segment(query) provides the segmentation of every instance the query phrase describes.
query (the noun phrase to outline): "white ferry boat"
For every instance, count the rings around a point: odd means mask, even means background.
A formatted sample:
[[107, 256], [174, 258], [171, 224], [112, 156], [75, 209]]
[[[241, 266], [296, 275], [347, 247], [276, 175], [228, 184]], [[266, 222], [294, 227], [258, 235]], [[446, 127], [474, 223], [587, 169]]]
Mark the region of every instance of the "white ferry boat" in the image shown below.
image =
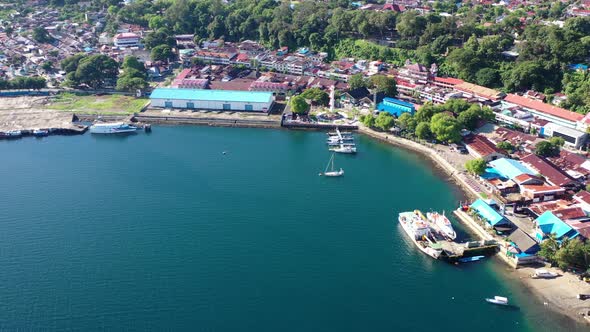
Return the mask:
[[411, 212], [403, 212], [398, 215], [398, 220], [405, 232], [419, 249], [426, 254], [434, 259], [438, 259], [442, 252], [442, 250], [433, 248], [429, 239], [431, 234], [431, 230], [423, 214], [418, 210]]
[[450, 221], [444, 214], [440, 214], [437, 212], [428, 212], [427, 215], [428, 220], [436, 225], [442, 232], [444, 236], [451, 240], [455, 240], [456, 236], [456, 233]]
[[137, 131], [138, 128], [122, 122], [116, 123], [96, 123], [90, 127], [90, 133], [97, 134], [109, 134], [128, 133]]

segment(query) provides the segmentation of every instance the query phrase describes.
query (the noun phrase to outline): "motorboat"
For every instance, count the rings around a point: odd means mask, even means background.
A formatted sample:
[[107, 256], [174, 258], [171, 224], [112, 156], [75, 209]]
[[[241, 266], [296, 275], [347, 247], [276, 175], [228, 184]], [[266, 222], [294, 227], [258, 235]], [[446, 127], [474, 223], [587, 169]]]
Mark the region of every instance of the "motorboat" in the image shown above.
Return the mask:
[[344, 175], [344, 171], [341, 167], [337, 172], [334, 168], [334, 153], [333, 153], [324, 172], [319, 174], [320, 176], [333, 177], [339, 177]]
[[473, 257], [468, 257], [460, 258], [458, 261], [462, 263], [465, 263], [478, 261], [486, 257], [484, 256], [471, 256]]
[[543, 269], [536, 269], [534, 274], [531, 275], [532, 278], [537, 279], [548, 279], [555, 278], [559, 276], [559, 274]]
[[93, 125], [89, 129], [91, 133], [96, 134], [110, 134], [129, 133], [134, 132], [138, 130], [138, 128], [123, 122], [116, 123], [97, 123]]
[[508, 298], [499, 296], [494, 296], [494, 298], [486, 298], [485, 300], [489, 303], [495, 304], [498, 305], [504, 305], [504, 306], [508, 305]]

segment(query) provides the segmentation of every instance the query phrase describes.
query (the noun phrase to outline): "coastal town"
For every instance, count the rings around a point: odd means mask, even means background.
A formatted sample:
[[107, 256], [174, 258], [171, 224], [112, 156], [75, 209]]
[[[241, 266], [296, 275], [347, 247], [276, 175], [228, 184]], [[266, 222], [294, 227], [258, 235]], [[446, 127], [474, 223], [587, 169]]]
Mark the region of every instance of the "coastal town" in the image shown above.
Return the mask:
[[[433, 258], [445, 257], [453, 263], [491, 253], [512, 268], [528, 272], [541, 267], [564, 277], [538, 281], [532, 288], [564, 314], [579, 320], [590, 319], [590, 306], [574, 296], [590, 297], [590, 160], [588, 154], [590, 126], [590, 1], [462, 1], [457, 5], [439, 1], [346, 1], [346, 6], [309, 1], [261, 4], [252, 12], [275, 9], [307, 14], [315, 9], [336, 12], [329, 19], [340, 31], [323, 27], [325, 35], [342, 33], [337, 44], [316, 32], [299, 42], [296, 33], [274, 33], [273, 21], [253, 23], [235, 31], [208, 15], [206, 25], [187, 34], [181, 5], [163, 8], [148, 1], [61, 1], [32, 0], [0, 3], [0, 139], [67, 134], [126, 134], [156, 124], [193, 124], [214, 126], [336, 130], [354, 131], [429, 157], [464, 189], [466, 201], [458, 202], [453, 216], [480, 240], [457, 243], [454, 238], [425, 241], [438, 216], [399, 211], [402, 226], [411, 220], [420, 227], [420, 236], [413, 238], [419, 248]], [[227, 21], [240, 27], [251, 19], [230, 12], [240, 1], [225, 1]], [[562, 286], [568, 280], [567, 300], [552, 299], [551, 283]], [[355, 23], [334, 22], [337, 15], [371, 19], [370, 27]], [[464, 28], [461, 36], [447, 37], [448, 31], [434, 32], [452, 21], [453, 34]], [[333, 152], [352, 151], [345, 142], [335, 138]], [[547, 37], [551, 46], [541, 47]], [[432, 228], [443, 234], [440, 224]], [[164, 15], [147, 15], [156, 10]]]

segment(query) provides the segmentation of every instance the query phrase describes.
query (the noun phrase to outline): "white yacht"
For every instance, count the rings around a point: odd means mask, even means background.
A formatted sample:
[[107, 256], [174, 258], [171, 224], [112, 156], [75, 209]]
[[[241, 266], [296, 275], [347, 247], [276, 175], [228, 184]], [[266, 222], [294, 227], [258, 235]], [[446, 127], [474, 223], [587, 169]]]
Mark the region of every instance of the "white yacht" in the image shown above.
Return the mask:
[[555, 278], [559, 276], [559, 274], [543, 269], [536, 269], [534, 274], [531, 277], [534, 279], [548, 279]]
[[130, 125], [123, 122], [119, 122], [115, 123], [97, 123], [93, 125], [89, 129], [91, 133], [96, 134], [109, 134], [128, 133], [137, 131], [138, 128]]
[[456, 233], [451, 223], [447, 217], [443, 214], [439, 214], [438, 212], [428, 212], [427, 215], [428, 220], [436, 225], [444, 233], [442, 234], [451, 240], [454, 240], [456, 237]]

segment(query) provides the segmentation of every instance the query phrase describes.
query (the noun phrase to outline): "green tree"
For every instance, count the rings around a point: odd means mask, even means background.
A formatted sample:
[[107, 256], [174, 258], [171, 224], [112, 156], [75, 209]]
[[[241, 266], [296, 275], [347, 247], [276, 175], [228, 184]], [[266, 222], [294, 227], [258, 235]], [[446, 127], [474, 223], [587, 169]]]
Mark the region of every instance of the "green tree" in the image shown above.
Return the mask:
[[555, 255], [555, 259], [559, 267], [563, 269], [571, 267], [585, 271], [590, 267], [590, 244], [584, 244], [578, 237], [573, 239], [569, 239], [562, 241], [561, 245], [559, 249]]
[[550, 143], [554, 146], [558, 148], [559, 148], [565, 145], [565, 140], [561, 137], [551, 137], [549, 140]]
[[559, 151], [560, 151], [559, 147], [553, 144], [549, 141], [542, 141], [538, 143], [537, 143], [535, 147], [535, 154], [541, 156], [549, 157], [551, 156], [555, 156], [559, 155]]
[[481, 158], [469, 160], [465, 163], [465, 167], [467, 171], [475, 175], [481, 175], [485, 173], [486, 168], [486, 164], [487, 164], [485, 160]]
[[85, 84], [93, 88], [100, 88], [107, 82], [113, 81], [117, 78], [118, 72], [118, 65], [116, 61], [109, 57], [101, 54], [89, 55], [77, 54], [62, 61], [61, 65], [65, 72], [66, 70], [68, 84], [74, 86]]
[[430, 124], [427, 122], [421, 122], [416, 126], [415, 131], [416, 136], [421, 139], [429, 139], [432, 134], [430, 130]]
[[124, 59], [122, 68], [123, 72], [118, 78], [116, 88], [123, 91], [134, 91], [140, 89], [144, 89], [148, 87], [147, 76], [145, 70], [144, 64], [138, 61], [137, 57], [132, 56], [128, 56]]
[[491, 68], [482, 68], [475, 73], [475, 82], [480, 85], [487, 87], [497, 87], [500, 81], [500, 77], [498, 70]]
[[369, 86], [368, 82], [364, 77], [362, 73], [359, 73], [354, 75], [350, 76], [348, 83], [351, 90], [353, 90], [362, 87], [367, 87]]
[[370, 80], [371, 84], [377, 92], [383, 93], [387, 96], [394, 97], [397, 95], [397, 91], [396, 82], [394, 78], [383, 75], [373, 75]]
[[435, 136], [437, 140], [445, 142], [456, 142], [460, 141], [461, 137], [460, 133], [461, 127], [457, 120], [449, 115], [445, 113], [438, 113], [432, 117], [430, 124], [431, 131]]
[[369, 114], [365, 115], [361, 115], [360, 119], [363, 124], [364, 125], [369, 128], [373, 128], [375, 125], [375, 117], [372, 115], [374, 114]]
[[414, 133], [417, 126], [417, 123], [416, 118], [409, 113], [404, 113], [400, 115], [400, 116], [397, 120], [397, 125], [402, 129], [407, 131], [411, 133]]
[[556, 254], [559, 249], [559, 243], [554, 233], [549, 235], [546, 239], [541, 242], [540, 245], [539, 255], [547, 260], [552, 264], [556, 264]]
[[305, 90], [301, 95], [304, 99], [309, 100], [318, 105], [324, 106], [328, 106], [330, 99], [329, 94], [324, 91], [316, 87]]
[[33, 29], [32, 38], [36, 41], [40, 43], [50, 43], [54, 41], [54, 38], [50, 36], [46, 29], [42, 27], [37, 27]]
[[310, 105], [306, 102], [304, 98], [300, 96], [295, 96], [291, 98], [290, 104], [292, 112], [296, 114], [304, 114], [308, 112], [310, 108]]
[[394, 117], [390, 114], [386, 112], [380, 112], [376, 118], [375, 121], [375, 126], [383, 131], [387, 131], [392, 128], [395, 122], [395, 121]]
[[506, 141], [500, 141], [502, 142], [498, 142], [496, 145], [497, 148], [510, 152], [513, 152], [515, 148], [514, 147], [510, 142]]
[[152, 49], [150, 56], [153, 61], [166, 61], [170, 60], [173, 56], [173, 54], [170, 46], [166, 45], [158, 45]]

